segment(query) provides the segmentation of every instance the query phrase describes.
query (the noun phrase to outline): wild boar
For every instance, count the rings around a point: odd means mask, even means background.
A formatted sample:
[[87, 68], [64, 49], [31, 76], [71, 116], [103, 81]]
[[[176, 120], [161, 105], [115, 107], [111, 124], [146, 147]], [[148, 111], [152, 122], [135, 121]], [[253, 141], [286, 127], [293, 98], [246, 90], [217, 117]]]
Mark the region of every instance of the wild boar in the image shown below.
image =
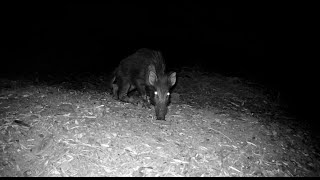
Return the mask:
[[165, 63], [161, 52], [143, 48], [137, 51], [133, 54], [126, 58], [121, 61], [119, 65], [114, 72], [114, 76], [112, 80], [113, 86], [113, 95], [115, 98], [125, 102], [132, 102], [132, 100], [128, 97], [128, 93], [133, 90], [137, 89], [143, 101], [145, 106], [149, 107], [149, 102], [155, 106], [155, 112], [157, 120], [164, 120], [167, 113], [167, 108], [169, 101], [170, 93], [169, 91], [176, 82], [176, 73], [174, 72], [167, 74], [165, 71]]

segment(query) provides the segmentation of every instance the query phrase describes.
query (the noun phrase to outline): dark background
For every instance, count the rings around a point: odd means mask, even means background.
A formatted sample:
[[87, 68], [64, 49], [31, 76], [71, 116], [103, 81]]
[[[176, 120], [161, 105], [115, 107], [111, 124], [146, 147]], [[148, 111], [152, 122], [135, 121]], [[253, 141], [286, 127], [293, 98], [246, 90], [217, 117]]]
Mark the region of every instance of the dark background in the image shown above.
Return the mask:
[[79, 4], [18, 3], [1, 5], [1, 55], [1, 75], [11, 77], [25, 73], [38, 72], [43, 74], [53, 72], [86, 72], [97, 73], [111, 71], [118, 64], [120, 60], [133, 53], [138, 49], [143, 47], [161, 50], [166, 60], [168, 69], [199, 65], [208, 71], [233, 76], [243, 77], [256, 80], [270, 87], [280, 90], [282, 96], [289, 105], [292, 112], [296, 113], [299, 117], [304, 118], [314, 113], [309, 111], [312, 106], [308, 100], [313, 101], [313, 94], [316, 81], [311, 81], [314, 65], [310, 65], [312, 60], [303, 49], [308, 45], [304, 40], [309, 39], [307, 25], [304, 14], [305, 9], [297, 5], [293, 7], [279, 4], [231, 4], [222, 6], [213, 4], [188, 1], [173, 3], [159, 3], [135, 3]]

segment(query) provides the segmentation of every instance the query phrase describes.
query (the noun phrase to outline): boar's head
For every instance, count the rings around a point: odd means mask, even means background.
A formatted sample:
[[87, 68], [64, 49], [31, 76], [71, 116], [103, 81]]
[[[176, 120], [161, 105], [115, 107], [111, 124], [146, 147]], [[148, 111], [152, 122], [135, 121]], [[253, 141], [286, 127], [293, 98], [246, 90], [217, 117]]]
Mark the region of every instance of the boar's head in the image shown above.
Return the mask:
[[170, 75], [165, 74], [164, 72], [159, 72], [157, 73], [153, 65], [148, 66], [148, 70], [146, 82], [149, 88], [150, 92], [150, 99], [151, 103], [155, 106], [155, 111], [157, 120], [165, 120], [165, 117], [167, 113], [167, 108], [169, 101], [170, 93], [169, 91], [172, 86], [176, 83], [176, 73], [174, 72], [170, 73]]

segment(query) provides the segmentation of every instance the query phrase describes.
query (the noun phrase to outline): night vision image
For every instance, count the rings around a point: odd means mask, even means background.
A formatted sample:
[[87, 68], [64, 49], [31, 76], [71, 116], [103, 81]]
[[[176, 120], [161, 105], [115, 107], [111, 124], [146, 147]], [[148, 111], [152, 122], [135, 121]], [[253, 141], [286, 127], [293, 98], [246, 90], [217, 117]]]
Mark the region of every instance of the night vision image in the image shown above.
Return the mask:
[[306, 14], [314, 11], [297, 6], [266, 3], [248, 4], [237, 4], [233, 2], [223, 5], [200, 1], [164, 2], [141, 2], [80, 3], [19, 2], [2, 4], [1, 16], [0, 111], [0, 177], [316, 177], [320, 175], [320, 150], [319, 146], [320, 132], [318, 128], [316, 90], [318, 67], [315, 58], [310, 56], [314, 48], [309, 41], [314, 41], [312, 16]]

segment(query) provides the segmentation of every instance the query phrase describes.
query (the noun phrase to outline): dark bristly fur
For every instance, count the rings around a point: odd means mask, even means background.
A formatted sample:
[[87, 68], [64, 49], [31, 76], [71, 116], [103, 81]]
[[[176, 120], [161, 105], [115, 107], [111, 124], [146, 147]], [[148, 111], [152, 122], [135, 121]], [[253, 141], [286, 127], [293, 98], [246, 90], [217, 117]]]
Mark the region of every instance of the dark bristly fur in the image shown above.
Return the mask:
[[148, 49], [144, 48], [137, 51], [137, 52], [122, 60], [119, 65], [114, 72], [114, 78], [112, 79], [113, 87], [113, 93], [114, 97], [123, 101], [128, 102], [132, 102], [127, 94], [134, 89], [138, 90], [146, 106], [149, 106], [147, 94], [149, 95], [151, 104], [155, 105], [156, 116], [158, 120], [165, 120], [165, 116], [167, 113], [167, 108], [170, 94], [169, 89], [175, 84], [176, 80], [176, 73], [172, 72], [169, 76], [165, 72], [165, 64], [162, 55], [159, 51], [155, 51]]

